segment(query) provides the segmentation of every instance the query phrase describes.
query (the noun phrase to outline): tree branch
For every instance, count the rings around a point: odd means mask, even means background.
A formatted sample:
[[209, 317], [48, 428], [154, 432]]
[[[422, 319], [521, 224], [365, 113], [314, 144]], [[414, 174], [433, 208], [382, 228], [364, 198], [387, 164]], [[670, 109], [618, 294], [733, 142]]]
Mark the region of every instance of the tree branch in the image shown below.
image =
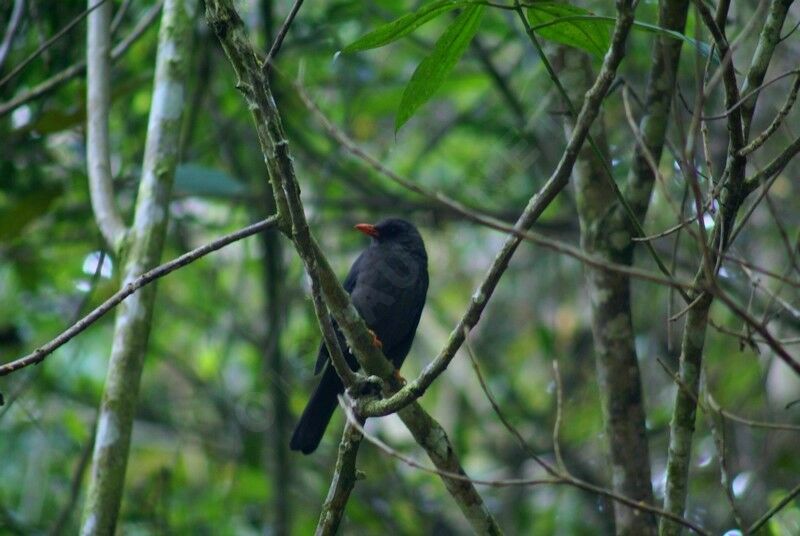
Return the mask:
[[[314, 534], [319, 536], [335, 535], [344, 513], [347, 502], [358, 478], [356, 463], [357, 454], [363, 437], [359, 429], [348, 421], [345, 425], [338, 451], [338, 455], [328, 494], [322, 508], [317, 526]], [[358, 423], [363, 426], [364, 420], [359, 418]]]
[[[721, 56], [730, 59], [722, 68], [726, 107], [729, 111], [727, 125], [729, 138], [726, 166], [720, 180], [720, 210], [715, 223], [712, 242], [707, 249], [715, 256], [710, 261], [717, 268], [719, 259], [735, 236], [732, 232], [739, 209], [750, 191], [745, 175], [746, 158], [741, 154], [758, 94], [753, 94], [752, 101], [746, 101], [747, 106], [736, 107], [740, 94], [729, 46], [723, 30], [706, 4], [700, 0], [693, 0], [703, 22], [710, 32]], [[709, 289], [696, 296], [697, 302], [688, 312], [683, 334], [678, 376], [691, 392], [697, 392], [701, 372], [705, 338], [709, 317], [709, 310], [713, 301], [712, 291], [738, 315], [754, 326], [787, 363], [797, 365], [763, 326], [751, 323], [749, 315], [715, 286], [714, 274], [708, 274], [701, 266], [695, 277], [695, 284]], [[683, 389], [676, 392], [675, 405], [671, 422], [664, 509], [679, 515], [684, 512], [688, 487], [688, 477], [697, 404]], [[783, 19], [778, 22], [769, 18], [762, 30], [746, 79], [753, 85], [760, 85], [774, 51], [774, 45], [769, 44], [774, 38], [778, 38]], [[662, 536], [679, 535], [680, 527], [662, 518], [660, 528]], [[777, 8], [788, 0], [773, 0], [770, 18], [782, 11]]]
[[[65, 69], [29, 89], [18, 94], [9, 100], [0, 104], [0, 117], [4, 116], [17, 108], [30, 101], [46, 95], [68, 81], [86, 72], [86, 61], [81, 61]], [[111, 50], [111, 63], [115, 62], [126, 53], [129, 49], [145, 32], [157, 18], [163, 4], [163, 0], [158, 0], [140, 19], [130, 33]]]
[[[122, 282], [125, 286], [159, 263], [166, 233], [172, 184], [179, 156], [179, 142], [182, 114], [186, 107], [185, 87], [191, 54], [192, 22], [197, 3], [181, 0], [167, 0], [164, 7], [155, 62], [155, 77], [142, 168], [133, 222], [123, 256]], [[82, 522], [81, 535], [114, 534], [123, 492], [135, 410], [150, 330], [156, 287], [149, 287], [124, 303], [117, 311], [111, 355], [98, 416], [97, 435]], [[98, 32], [105, 34], [101, 39], [108, 39], [107, 18]], [[94, 52], [106, 62], [105, 52]]]
[[89, 0], [88, 8], [82, 12], [61, 29], [54, 35], [48, 39], [43, 43], [33, 52], [4, 76], [0, 80], [0, 88], [4, 85], [18, 74], [31, 62], [44, 52], [57, 41], [69, 32], [72, 28], [83, 20], [86, 16], [92, 14], [97, 8], [111, 9], [106, 6], [110, 3], [106, 0]]
[[[293, 243], [314, 285], [319, 285], [328, 308], [364, 370], [369, 374], [381, 376], [393, 391], [400, 386], [393, 376], [394, 368], [374, 345], [365, 324], [352, 304], [309, 230], [299, 194], [299, 189], [283, 126], [267, 80], [254, 51], [245, 34], [243, 22], [236, 12], [230, 0], [211, 0], [206, 2], [206, 16], [209, 24], [217, 35], [234, 69], [238, 81], [237, 86], [243, 94], [253, 117], [269, 172], [271, 184], [285, 233], [290, 222]], [[402, 410], [400, 416], [415, 438], [426, 450], [434, 463], [444, 471], [463, 473], [460, 463], [443, 429], [416, 403]], [[479, 533], [500, 534], [501, 530], [471, 483], [444, 478], [444, 483], [474, 530]]]
[[0, 67], [1, 69], [7, 57], [14, 39], [21, 23], [24, 10], [25, 0], [15, 0], [10, 17], [3, 36], [2, 42], [0, 42]]
[[[620, 8], [610, 48], [604, 59], [600, 72], [586, 95], [572, 133], [559, 163], [551, 176], [539, 192], [530, 199], [527, 206], [514, 225], [515, 230], [523, 231], [529, 229], [553, 200], [566, 186], [580, 149], [588, 134], [591, 125], [599, 113], [600, 106], [614, 78], [616, 71], [623, 57], [628, 32], [633, 22], [633, 12], [632, 1], [619, 2]], [[482, 282], [473, 294], [469, 307], [451, 333], [447, 343], [436, 358], [423, 371], [420, 376], [388, 399], [368, 403], [362, 410], [368, 415], [384, 415], [395, 411], [421, 396], [438, 376], [445, 370], [464, 341], [464, 334], [477, 324], [486, 305], [522, 239], [515, 234], [510, 234], [498, 253]]]
[[[110, 22], [112, 7], [111, 2], [103, 2], [89, 14], [87, 33], [87, 135], [86, 153], [91, 202], [97, 224], [108, 246], [113, 252], [118, 253], [126, 231], [115, 201], [111, 174], [109, 132], [110, 92]], [[98, 0], [88, 0], [90, 5]]]
[[10, 374], [25, 367], [40, 363], [49, 355], [86, 329], [130, 296], [147, 285], [168, 274], [232, 243], [276, 226], [278, 222], [277, 214], [266, 219], [236, 231], [186, 253], [143, 274], [131, 281], [100, 305], [49, 342], [29, 354], [11, 362], [0, 365], [0, 377]]

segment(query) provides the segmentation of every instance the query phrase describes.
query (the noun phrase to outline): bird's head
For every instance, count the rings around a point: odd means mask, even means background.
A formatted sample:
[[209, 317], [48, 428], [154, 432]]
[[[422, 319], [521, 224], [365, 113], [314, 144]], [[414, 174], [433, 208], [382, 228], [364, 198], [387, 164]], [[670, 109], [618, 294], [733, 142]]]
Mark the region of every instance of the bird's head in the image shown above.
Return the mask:
[[415, 226], [408, 221], [398, 218], [387, 218], [375, 224], [360, 223], [355, 226], [355, 229], [373, 238], [374, 241], [380, 244], [399, 244], [408, 248], [413, 252], [420, 252], [425, 255], [424, 245], [421, 236]]

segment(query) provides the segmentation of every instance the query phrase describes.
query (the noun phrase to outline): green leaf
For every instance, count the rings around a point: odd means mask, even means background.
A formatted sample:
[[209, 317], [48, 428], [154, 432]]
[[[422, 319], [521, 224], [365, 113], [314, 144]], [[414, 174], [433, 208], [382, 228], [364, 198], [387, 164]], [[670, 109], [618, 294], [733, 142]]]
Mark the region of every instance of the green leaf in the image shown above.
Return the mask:
[[599, 57], [603, 56], [610, 45], [608, 22], [584, 9], [567, 4], [552, 2], [536, 2], [528, 8], [528, 18], [533, 30], [544, 38], [561, 44], [581, 49]]
[[342, 52], [348, 53], [381, 47], [398, 39], [412, 32], [419, 27], [442, 14], [472, 2], [468, 0], [438, 0], [422, 7], [413, 13], [405, 15], [391, 22], [387, 23], [368, 33], [344, 48]]
[[465, 8], [451, 24], [437, 41], [432, 52], [417, 67], [403, 93], [395, 122], [395, 131], [397, 131], [413, 116], [416, 111], [434, 95], [458, 61], [477, 31], [484, 12], [484, 6], [472, 4]]
[[4, 207], [0, 217], [0, 243], [9, 243], [21, 237], [25, 228], [34, 221], [47, 215], [49, 210], [55, 201], [63, 194], [61, 186], [47, 186], [22, 196], [10, 206]]
[[234, 198], [244, 195], [246, 188], [240, 181], [219, 170], [192, 163], [180, 164], [176, 169], [175, 180], [175, 195], [184, 195], [208, 197], [227, 197]]
[[[652, 24], [636, 21], [633, 22], [633, 29], [651, 33], [653, 33], [664, 36], [683, 41], [687, 43], [698, 50], [704, 57], [708, 57], [712, 52], [712, 47], [707, 43], [693, 39], [677, 31], [671, 30]], [[714, 53], [713, 62], [719, 64], [719, 59], [716, 53]], [[615, 23], [615, 19], [610, 19]]]
[[[599, 57], [603, 55], [610, 45], [609, 31], [616, 23], [616, 18], [612, 17], [595, 15], [588, 11], [574, 6], [551, 2], [537, 2], [528, 9], [528, 17], [533, 30], [544, 38], [566, 45], [582, 49]], [[683, 41], [695, 48], [707, 58], [711, 53], [712, 49], [708, 44], [691, 38], [679, 32], [648, 23], [633, 21], [633, 29], [664, 36]], [[714, 60], [717, 64], [720, 60], [715, 56]]]

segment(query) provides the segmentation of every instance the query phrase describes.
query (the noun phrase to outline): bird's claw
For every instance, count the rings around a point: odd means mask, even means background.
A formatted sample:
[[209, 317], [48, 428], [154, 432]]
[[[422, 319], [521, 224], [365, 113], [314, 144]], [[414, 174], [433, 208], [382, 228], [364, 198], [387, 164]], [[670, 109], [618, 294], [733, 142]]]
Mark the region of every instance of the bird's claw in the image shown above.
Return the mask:
[[393, 373], [393, 374], [394, 379], [402, 386], [406, 386], [407, 382], [400, 374], [399, 370], [395, 369]]
[[373, 376], [360, 376], [352, 386], [348, 390], [348, 397], [355, 399], [367, 396], [379, 396], [383, 387], [383, 381], [380, 377], [372, 375]]
[[373, 346], [378, 347], [376, 348], [382, 349], [383, 345], [381, 340], [378, 337], [374, 331], [370, 329], [368, 329], [368, 331], [372, 338], [372, 342]]

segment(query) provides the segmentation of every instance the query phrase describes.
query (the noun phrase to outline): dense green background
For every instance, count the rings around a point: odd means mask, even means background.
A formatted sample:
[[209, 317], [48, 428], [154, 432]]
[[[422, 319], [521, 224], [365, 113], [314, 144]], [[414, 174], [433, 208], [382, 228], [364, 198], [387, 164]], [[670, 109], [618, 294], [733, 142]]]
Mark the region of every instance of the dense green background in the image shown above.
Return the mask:
[[[563, 107], [517, 20], [509, 13], [488, 9], [478, 33], [481, 49], [470, 47], [437, 96], [395, 134], [395, 115], [405, 83], [452, 17], [446, 15], [400, 41], [373, 51], [335, 55], [358, 36], [414, 7], [408, 1], [341, 1], [306, 4], [281, 51], [273, 83], [295, 160], [311, 227], [342, 277], [365, 241], [351, 226], [395, 213], [419, 225], [430, 255], [431, 287], [418, 334], [402, 374], [412, 378], [438, 353], [502, 241], [503, 235], [467, 222], [365, 168], [325, 134], [284, 77], [298, 79], [328, 116], [370, 153], [404, 177], [511, 220], [548, 177], [563, 148]], [[290, 455], [290, 482], [275, 481], [273, 441], [277, 430], [270, 391], [286, 392], [292, 416], [299, 414], [314, 383], [313, 366], [319, 336], [302, 267], [290, 246], [280, 251], [283, 374], [265, 373], [265, 252], [259, 239], [250, 238], [180, 270], [159, 283], [154, 324], [142, 385], [120, 523], [123, 534], [257, 534], [274, 521], [276, 495], [288, 494], [292, 533], [312, 533], [330, 479], [342, 420], [337, 415], [319, 451], [310, 457]], [[98, 277], [93, 277], [102, 243], [89, 203], [84, 153], [85, 83], [80, 78], [0, 119], [0, 361], [7, 362], [44, 343], [119, 288], [117, 262], [107, 257]], [[605, 484], [609, 479], [582, 265], [577, 261], [528, 244], [522, 245], [471, 340], [491, 388], [507, 416], [540, 452], [551, 455], [556, 396], [551, 361], [559, 361], [564, 387], [562, 442], [567, 465], [579, 476]], [[90, 441], [105, 374], [113, 322], [111, 314], [36, 367], [0, 379], [0, 533], [47, 533], [67, 511], [66, 534], [77, 530], [82, 489], [72, 487]], [[191, 98], [166, 247], [165, 260], [264, 216], [265, 169], [248, 113], [215, 37], [198, 17]], [[406, 466], [365, 443], [359, 457], [366, 478], [357, 484], [342, 531], [347, 534], [461, 533], [467, 526], [437, 477]], [[495, 417], [463, 350], [421, 402], [447, 428], [469, 475], [487, 479], [532, 477], [541, 473]], [[711, 329], [707, 341], [707, 386], [724, 409], [756, 419], [800, 423], [800, 404], [784, 407], [800, 397], [800, 380], [781, 366], [766, 347], [757, 352], [730, 335]], [[663, 490], [668, 425], [676, 387], [656, 359], [676, 368], [681, 323], [666, 320], [681, 308], [658, 284], [635, 282], [634, 315], [647, 409], [654, 487], [658, 498]], [[799, 481], [798, 433], [725, 425], [726, 456], [739, 510], [751, 523]], [[156, 41], [153, 27], [114, 67], [111, 124], [115, 186], [128, 222], [142, 158]], [[608, 503], [569, 487], [480, 488], [487, 503], [509, 534], [595, 534], [608, 525]], [[795, 241], [800, 220], [796, 163], [788, 167], [740, 237], [733, 254], [783, 274], [790, 265], [781, 233]], [[705, 418], [698, 416], [687, 517], [718, 534], [735, 526], [719, 478], [719, 459]], [[82, 2], [35, 2], [1, 74], [6, 73], [86, 7]], [[1, 102], [83, 58], [86, 26], [82, 22], [0, 90]], [[617, 90], [604, 107], [615, 174], [624, 177], [634, 143]], [[657, 189], [645, 228], [655, 234], [676, 223], [663, 191], [680, 200], [685, 184], [667, 153], [660, 166], [668, 182]], [[290, 5], [266, 0], [237, 5], [262, 49]], [[539, 230], [571, 243], [579, 241], [573, 194], [567, 190], [540, 220]], [[643, 90], [654, 34], [634, 31], [620, 74], [635, 92]], [[727, 263], [722, 278], [726, 288], [758, 315], [777, 309], [736, 264]], [[398, 419], [393, 416], [367, 426], [395, 448], [428, 463]], [[772, 86], [762, 98], [753, 130], [764, 128], [784, 99], [789, 78]], [[800, 533], [800, 504], [796, 501], [770, 521], [771, 534]], [[769, 327], [780, 337], [798, 337], [800, 313], [783, 309]], [[695, 51], [685, 44], [679, 85], [688, 100], [694, 89]], [[684, 235], [677, 251], [678, 273], [690, 277], [700, 253]], [[794, 34], [780, 47], [770, 74], [794, 68], [798, 42]], [[754, 15], [750, 3], [736, 2], [728, 31], [735, 36]], [[753, 164], [764, 163], [790, 138], [797, 112]], [[711, 122], [711, 147], [717, 167], [724, 163], [724, 122]], [[127, 34], [150, 5], [133, 0], [114, 40]], [[798, 302], [798, 287], [755, 275], [789, 304]], [[721, 305], [712, 308], [714, 323], [740, 334], [745, 328]], [[642, 2], [636, 19], [655, 22], [655, 2]], [[657, 249], [669, 258], [675, 236], [655, 241]], [[612, 15], [606, 2], [580, 2], [581, 6]], [[741, 41], [742, 58], [755, 44], [752, 34]], [[687, 123], [691, 112], [679, 104], [677, 124]], [[718, 89], [706, 113], [722, 111]], [[0, 21], [9, 20], [11, 1], [0, 6]], [[652, 261], [643, 253], [636, 263], [651, 269]], [[694, 36], [693, 12], [686, 33]]]

